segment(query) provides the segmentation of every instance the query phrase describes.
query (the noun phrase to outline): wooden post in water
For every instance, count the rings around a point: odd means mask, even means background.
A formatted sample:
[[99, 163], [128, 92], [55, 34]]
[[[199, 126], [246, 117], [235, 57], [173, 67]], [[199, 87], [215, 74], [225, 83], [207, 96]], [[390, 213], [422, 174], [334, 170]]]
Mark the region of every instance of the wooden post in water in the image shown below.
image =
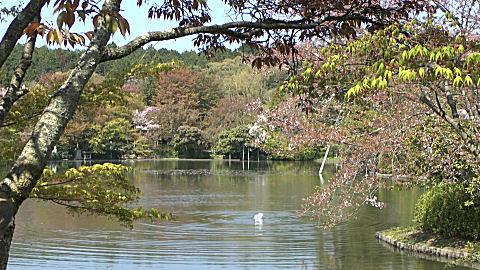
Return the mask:
[[394, 171], [394, 161], [392, 156], [391, 163], [391, 168], [393, 174]]
[[242, 170], [244, 170], [244, 146], [242, 146]]
[[330, 144], [327, 148], [326, 152], [323, 159], [319, 172], [319, 175], [321, 175], [323, 171], [326, 160], [330, 149]]
[[339, 171], [338, 170], [338, 162], [336, 161], [338, 157], [338, 153], [336, 151], [335, 156], [335, 172]]
[[250, 150], [248, 146], [247, 151], [247, 168], [249, 171], [249, 158], [250, 154], [249, 156]]
[[229, 167], [231, 167], [231, 153], [229, 153]]
[[324, 180], [322, 174], [319, 174], [320, 182], [323, 186], [324, 183]]

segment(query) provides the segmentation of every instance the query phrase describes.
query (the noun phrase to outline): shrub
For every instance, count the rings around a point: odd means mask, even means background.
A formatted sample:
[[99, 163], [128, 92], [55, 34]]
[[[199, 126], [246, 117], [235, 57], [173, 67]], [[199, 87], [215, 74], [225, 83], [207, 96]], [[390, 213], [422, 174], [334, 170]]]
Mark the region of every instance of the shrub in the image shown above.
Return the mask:
[[113, 158], [117, 159], [122, 157], [124, 155], [131, 153], [134, 146], [132, 142], [135, 139], [134, 132], [129, 121], [123, 118], [116, 118], [102, 125], [94, 125], [89, 132], [90, 136], [89, 141], [90, 147], [96, 155], [105, 158]]
[[208, 147], [208, 142], [205, 138], [205, 136], [201, 130], [195, 127], [187, 126], [180, 126], [171, 143], [173, 147], [178, 154], [179, 157], [192, 158], [209, 158], [209, 153], [205, 151]]
[[246, 155], [247, 148], [252, 146], [253, 141], [253, 137], [249, 134], [249, 130], [247, 126], [242, 125], [229, 129], [223, 131], [219, 134], [217, 143], [214, 148], [214, 153], [226, 157], [230, 154], [232, 158], [242, 158], [242, 153], [244, 150]]
[[431, 232], [448, 237], [452, 237], [457, 236], [478, 239], [480, 235], [480, 209], [479, 198], [472, 202], [472, 197], [467, 192], [463, 184], [442, 183], [431, 188], [422, 195], [416, 205], [415, 212], [414, 221], [418, 229], [424, 231]]
[[326, 149], [326, 147], [317, 145], [318, 146], [314, 146], [310, 147], [304, 149], [296, 155], [295, 156], [295, 160], [309, 160], [320, 159], [324, 157]]
[[158, 144], [155, 150], [155, 155], [156, 155], [161, 158], [170, 158], [175, 157], [177, 156], [175, 152], [175, 150], [173, 146], [169, 144], [165, 144], [162, 143]]

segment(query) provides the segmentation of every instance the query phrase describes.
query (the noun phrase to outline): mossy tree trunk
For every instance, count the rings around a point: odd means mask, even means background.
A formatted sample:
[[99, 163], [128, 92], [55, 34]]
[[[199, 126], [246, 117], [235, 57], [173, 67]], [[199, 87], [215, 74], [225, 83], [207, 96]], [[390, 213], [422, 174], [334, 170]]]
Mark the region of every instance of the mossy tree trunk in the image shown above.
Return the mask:
[[[54, 147], [72, 116], [76, 108], [81, 92], [101, 60], [102, 54], [109, 39], [110, 34], [103, 19], [100, 19], [93, 38], [87, 50], [82, 56], [77, 65], [63, 85], [52, 95], [48, 105], [44, 110], [21, 154], [6, 177], [1, 181], [0, 192], [0, 251], [1, 269], [6, 269], [9, 251], [14, 229], [14, 217], [23, 201], [29, 197], [31, 191], [40, 177]], [[121, 0], [106, 0], [104, 10], [118, 11]]]
[[0, 240], [0, 269], [6, 269], [8, 261], [10, 248], [13, 237], [15, 225], [14, 222], [10, 222], [12, 223], [9, 223], [7, 229]]

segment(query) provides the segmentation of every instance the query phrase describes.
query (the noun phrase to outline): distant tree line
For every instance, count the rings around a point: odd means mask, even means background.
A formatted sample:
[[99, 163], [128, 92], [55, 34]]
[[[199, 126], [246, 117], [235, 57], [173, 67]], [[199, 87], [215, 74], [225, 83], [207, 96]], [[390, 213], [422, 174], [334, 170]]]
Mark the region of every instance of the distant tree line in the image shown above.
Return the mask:
[[[241, 158], [245, 156], [282, 159], [312, 159], [319, 155], [321, 151], [313, 151], [311, 155], [278, 155], [273, 151], [263, 152], [255, 149], [250, 129], [257, 118], [258, 112], [251, 110], [251, 103], [260, 102], [269, 107], [274, 107], [284, 101], [288, 95], [278, 90], [288, 75], [286, 71], [276, 68], [255, 69], [245, 60], [244, 48], [217, 52], [210, 57], [190, 51], [181, 53], [171, 50], [150, 47], [137, 51], [113, 64], [109, 62], [100, 64], [84, 92], [78, 109], [52, 154], [53, 159], [73, 159], [77, 150], [92, 152], [93, 158], [106, 159], [158, 157], [224, 157]], [[8, 129], [3, 129], [0, 135], [1, 159], [11, 160], [23, 146], [31, 127], [26, 119], [35, 119], [41, 112], [40, 108], [48, 102], [49, 97], [65, 78], [83, 52], [42, 47], [36, 49], [32, 60], [35, 64], [26, 75], [27, 85], [35, 91], [17, 103], [7, 118]], [[18, 44], [3, 68], [0, 83], [6, 85], [16, 59], [21, 56], [24, 47]], [[16, 140], [11, 139], [15, 133]]]
[[[101, 75], [105, 76], [108, 72], [118, 72], [128, 70], [131, 64], [155, 62], [155, 63], [168, 62], [173, 60], [184, 63], [184, 65], [196, 70], [205, 69], [210, 62], [220, 62], [226, 59], [231, 59], [241, 55], [241, 50], [225, 50], [224, 52], [215, 54], [210, 60], [205, 54], [199, 54], [193, 51], [189, 51], [181, 53], [174, 50], [162, 49], [156, 49], [152, 47], [137, 50], [128, 56], [113, 62], [107, 62], [100, 64], [97, 68], [96, 72]], [[52, 49], [45, 46], [34, 49], [32, 61], [32, 66], [27, 73], [25, 77], [25, 81], [36, 81], [42, 75], [54, 72], [66, 72], [74, 68], [75, 63], [77, 62], [83, 51], [79, 50]], [[9, 83], [15, 67], [23, 52], [24, 45], [17, 44], [1, 69], [0, 81], [0, 85], [5, 86]], [[116, 44], [110, 44], [109, 47], [115, 48]]]

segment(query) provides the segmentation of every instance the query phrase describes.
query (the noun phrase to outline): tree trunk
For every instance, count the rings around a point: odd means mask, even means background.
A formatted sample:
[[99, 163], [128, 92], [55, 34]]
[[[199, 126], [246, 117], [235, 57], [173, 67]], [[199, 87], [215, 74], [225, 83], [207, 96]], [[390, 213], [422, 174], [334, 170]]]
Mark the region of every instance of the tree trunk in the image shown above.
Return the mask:
[[14, 222], [11, 222], [8, 227], [5, 233], [0, 241], [0, 270], [5, 270], [7, 267], [8, 260], [9, 256], [9, 252], [14, 232], [15, 225]]
[[[94, 34], [93, 40], [66, 81], [52, 96], [47, 107], [45, 108], [21, 154], [18, 158], [8, 174], [3, 180], [0, 187], [0, 240], [0, 246], [3, 267], [5, 268], [8, 261], [8, 254], [14, 229], [13, 220], [17, 210], [25, 199], [29, 197], [31, 191], [35, 186], [45, 167], [53, 149], [75, 111], [82, 91], [99, 63], [110, 35], [102, 16], [100, 16], [99, 22]], [[118, 12], [121, 0], [107, 0], [104, 5], [104, 10]]]

